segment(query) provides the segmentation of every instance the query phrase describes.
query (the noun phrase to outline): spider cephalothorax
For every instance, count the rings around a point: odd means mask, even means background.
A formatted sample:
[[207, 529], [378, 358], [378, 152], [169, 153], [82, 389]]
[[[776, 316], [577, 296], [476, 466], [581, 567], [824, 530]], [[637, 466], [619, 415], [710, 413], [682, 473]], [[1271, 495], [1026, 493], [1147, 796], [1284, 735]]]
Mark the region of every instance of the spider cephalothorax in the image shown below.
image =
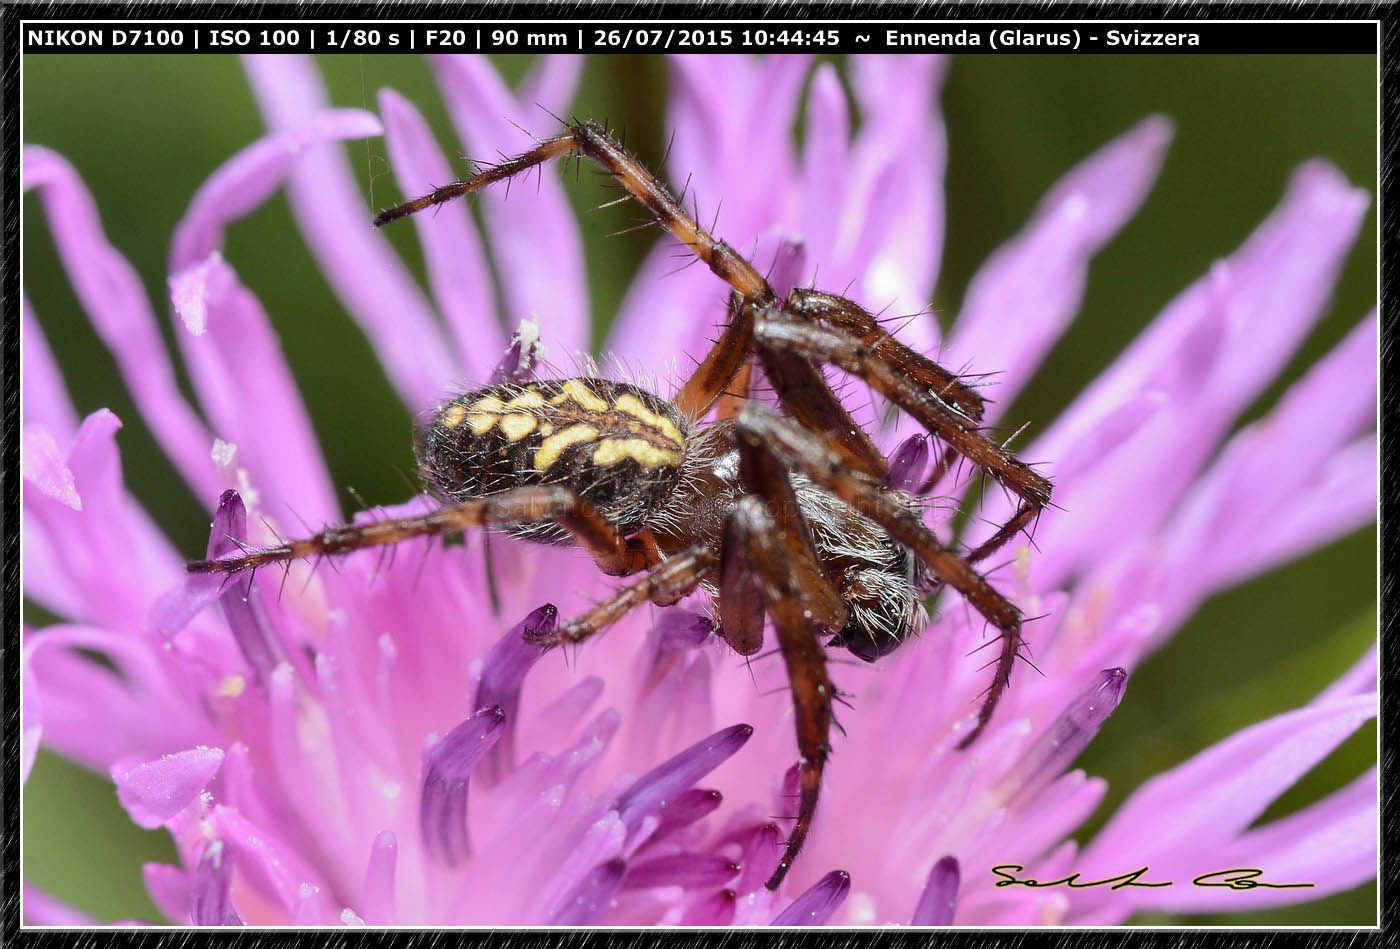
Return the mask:
[[[835, 687], [828, 676], [823, 639], [871, 662], [916, 632], [926, 594], [944, 585], [956, 591], [999, 632], [1000, 648], [986, 695], [959, 747], [972, 743], [991, 717], [1020, 646], [1021, 612], [989, 584], [974, 566], [1030, 525], [1049, 500], [1051, 484], [979, 431], [984, 402], [954, 374], [894, 340], [862, 306], [834, 294], [799, 288], [780, 301], [752, 264], [706, 232], [658, 180], [596, 124], [580, 123], [514, 158], [378, 215], [378, 225], [475, 191], [556, 158], [583, 156], [597, 163], [732, 289], [726, 328], [672, 400], [635, 386], [591, 377], [542, 382], [517, 374], [450, 400], [432, 411], [419, 443], [423, 479], [443, 505], [428, 514], [333, 527], [304, 539], [189, 565], [191, 572], [236, 572], [303, 557], [321, 557], [474, 526], [500, 529], [531, 540], [580, 545], [610, 576], [642, 575], [590, 610], [538, 639], [543, 646], [582, 642], [641, 604], [672, 605], [701, 586], [713, 595], [720, 634], [739, 653], [750, 655], [761, 647], [765, 615], [772, 621], [792, 686], [799, 757], [800, 810], [768, 887], [777, 888], [809, 832], [828, 755]], [[823, 376], [822, 363], [857, 376], [919, 422], [944, 447], [934, 474], [914, 493], [890, 485], [890, 463], [842, 406]], [[921, 494], [961, 456], [1021, 500], [1015, 514], [981, 545], [961, 553], [939, 541], [923, 523]], [[782, 413], [746, 398], [755, 356], [778, 398]]]

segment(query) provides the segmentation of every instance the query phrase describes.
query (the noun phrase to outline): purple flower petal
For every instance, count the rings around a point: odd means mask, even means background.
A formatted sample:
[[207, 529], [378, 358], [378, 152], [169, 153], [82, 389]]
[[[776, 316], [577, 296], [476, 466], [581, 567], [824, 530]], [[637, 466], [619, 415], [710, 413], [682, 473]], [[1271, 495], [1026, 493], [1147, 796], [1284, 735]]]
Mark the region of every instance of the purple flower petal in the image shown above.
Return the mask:
[[[698, 362], [727, 319], [724, 286], [712, 273], [697, 266], [676, 270], [685, 260], [676, 256], [688, 252], [671, 238], [662, 238], [639, 268], [622, 301], [607, 340], [607, 351], [624, 364], [649, 367], [666, 372], [672, 388], [678, 390], [691, 363], [682, 353]], [[715, 238], [726, 235], [728, 230], [721, 226]]]
[[66, 464], [66, 459], [47, 430], [37, 425], [25, 426], [21, 455], [21, 476], [39, 489], [44, 495], [62, 505], [76, 511], [82, 511], [82, 502], [77, 491], [73, 474]]
[[142, 877], [147, 891], [152, 901], [168, 920], [179, 924], [190, 917], [193, 881], [191, 874], [182, 868], [158, 863], [144, 863], [142, 867]]
[[20, 649], [21, 686], [20, 739], [20, 779], [22, 787], [27, 780], [36, 758], [42, 735], [42, 709], [38, 682], [30, 666], [29, 659], [30, 649]]
[[1143, 785], [1130, 797], [1084, 852], [1082, 862], [1086, 877], [1126, 852], [1138, 853], [1144, 861], [1160, 863], [1171, 853], [1190, 847], [1200, 857], [1200, 841], [1219, 841], [1222, 845], [1241, 833], [1270, 803], [1365, 722], [1376, 715], [1376, 696], [1372, 693], [1308, 706], [1247, 728]]
[[784, 836], [778, 825], [772, 821], [752, 827], [749, 832], [740, 838], [741, 854], [739, 861], [742, 867], [742, 873], [734, 888], [738, 893], [749, 893], [762, 886], [776, 868], [784, 846]]
[[25, 187], [38, 189], [57, 249], [78, 297], [99, 335], [112, 353], [130, 394], [158, 443], [197, 496], [214, 497], [220, 489], [219, 476], [207, 450], [213, 440], [177, 388], [174, 371], [138, 274], [106, 239], [94, 202], [71, 165], [57, 154], [40, 146], [26, 146], [22, 158]]
[[655, 628], [658, 638], [658, 648], [663, 651], [677, 651], [694, 649], [705, 643], [714, 632], [714, 623], [708, 616], [679, 608], [662, 611]]
[[686, 926], [726, 926], [733, 923], [736, 909], [737, 891], [730, 889], [724, 889], [691, 906], [681, 918], [680, 924]]
[[[309, 150], [295, 165], [288, 181], [289, 197], [298, 226], [337, 296], [365, 332], [400, 395], [411, 409], [430, 405], [456, 374], [432, 310], [406, 268], [394, 255], [386, 239], [369, 225], [372, 215], [359, 196], [359, 189], [341, 149], [329, 145]], [[291, 55], [246, 56], [244, 65], [267, 126], [276, 131], [296, 128], [326, 108], [326, 93], [311, 58]]]
[[548, 651], [532, 644], [527, 640], [532, 636], [548, 632], [554, 628], [559, 613], [553, 604], [546, 604], [533, 611], [498, 640], [488, 653], [485, 659], [473, 706], [477, 708], [500, 707], [504, 716], [504, 730], [489, 752], [482, 766], [483, 778], [495, 783], [514, 766], [514, 740], [521, 689], [526, 675], [532, 666]]
[[818, 926], [824, 924], [845, 900], [850, 888], [850, 877], [845, 871], [835, 870], [827, 874], [811, 887], [800, 895], [771, 921], [771, 926]]
[[[176, 588], [162, 595], [150, 612], [152, 624], [164, 639], [169, 639], [186, 626], [193, 617], [218, 599], [225, 585], [223, 577], [215, 574], [187, 574]], [[234, 549], [234, 544], [227, 539], [231, 536], [241, 539], [246, 532], [246, 518], [241, 500], [236, 491], [228, 490], [222, 494], [212, 523], [210, 541], [206, 548], [212, 550], [218, 541], [221, 554]]]
[[[850, 117], [844, 89], [834, 66], [824, 62], [814, 71], [809, 90], [806, 111], [806, 137], [802, 158], [802, 190], [809, 196], [819, 194], [834, 196], [843, 194], [850, 175]], [[827, 205], [808, 201], [803, 208], [802, 235], [816, 248], [834, 251], [840, 238], [839, 228], [846, 223], [844, 215], [833, 214]], [[830, 286], [844, 286], [843, 273], [829, 275]], [[936, 252], [929, 256], [936, 260]], [[823, 269], [831, 265], [822, 263]]]
[[668, 804], [661, 808], [657, 814], [658, 820], [656, 828], [646, 842], [645, 846], [649, 846], [671, 834], [690, 826], [707, 816], [718, 808], [722, 802], [722, 795], [716, 790], [695, 788], [681, 794]]
[[889, 466], [888, 485], [894, 489], [909, 492], [915, 491], [924, 479], [930, 453], [927, 435], [912, 435], [899, 444], [889, 458]]
[[[290, 846], [272, 829], [255, 825], [233, 808], [217, 804], [213, 809], [211, 819], [215, 833], [237, 863], [241, 880], [245, 881], [273, 905], [280, 905], [289, 917], [295, 913], [302, 899], [301, 886], [307, 885], [324, 894], [329, 889], [325, 881], [304, 860], [298, 850]], [[322, 895], [323, 912], [330, 913], [329, 902]]]
[[[170, 282], [173, 303], [185, 318], [196, 316], [206, 321], [207, 331], [200, 335], [176, 333], [200, 401], [226, 446], [215, 445], [211, 455], [230, 481], [241, 476], [258, 487], [257, 504], [279, 521], [290, 521], [299, 528], [300, 518], [315, 521], [338, 520], [339, 511], [320, 450], [294, 380], [261, 303], [241, 282], [218, 252], [188, 269], [173, 272]], [[247, 385], [255, 366], [259, 385]]]
[[988, 422], [1010, 402], [1079, 308], [1091, 258], [1137, 210], [1158, 173], [1173, 130], [1165, 116], [1148, 118], [1076, 167], [1045, 196], [1025, 231], [992, 255], [972, 280], [945, 356], [951, 366], [970, 365], [974, 371], [998, 371], [996, 402], [988, 406]]
[[614, 859], [601, 864], [584, 877], [580, 884], [563, 899], [548, 920], [548, 925], [567, 926], [584, 926], [592, 924], [608, 909], [620, 886], [627, 866], [622, 859]]
[[[454, 201], [412, 218], [423, 249], [429, 280], [436, 301], [454, 336], [468, 377], [485, 382], [495, 354], [506, 345], [494, 301], [489, 266], [466, 201]], [[427, 193], [456, 178], [441, 154], [424, 119], [408, 100], [387, 88], [379, 94], [380, 111], [384, 115], [386, 144], [401, 193], [410, 198]]]
[[766, 277], [775, 294], [781, 298], [787, 296], [792, 289], [807, 278], [809, 264], [805, 241], [800, 238], [788, 236], [779, 236], [771, 261], [767, 268]]
[[70, 591], [79, 601], [73, 618], [135, 633], [151, 597], [174, 576], [180, 561], [160, 532], [125, 492], [115, 437], [122, 423], [108, 410], [100, 410], [85, 419], [67, 452], [66, 463], [83, 510], [73, 510], [66, 497], [61, 502], [27, 484], [23, 493], [27, 527], [43, 533], [52, 561], [38, 562], [25, 550], [26, 585]]
[[1178, 616], [1193, 607], [1199, 596], [1273, 566], [1286, 556], [1318, 547], [1372, 519], [1375, 512], [1374, 437], [1362, 438], [1351, 455], [1350, 439], [1375, 423], [1376, 324], [1373, 313], [1287, 392], [1266, 418], [1233, 436], [1206, 474], [1198, 479], [1163, 533], [1164, 559], [1179, 572], [1172, 587], [1183, 602], [1174, 605]]
[[271, 196], [305, 154], [326, 143], [380, 136], [384, 131], [377, 117], [366, 111], [353, 109], [327, 110], [309, 115], [305, 121], [273, 133], [242, 149], [226, 162], [201, 186], [174, 232], [171, 248], [172, 270], [177, 272], [206, 259], [224, 246], [224, 227], [254, 211]]
[[[940, 341], [937, 324], [927, 309], [943, 238], [943, 208], [934, 188], [943, 175], [946, 151], [940, 122], [934, 129], [914, 124], [906, 137], [891, 139], [867, 129], [857, 142], [852, 173], [859, 183], [853, 200], [848, 200], [844, 225], [858, 236], [833, 249], [837, 263], [847, 254], [846, 271], [859, 281], [851, 288], [854, 295], [870, 309], [912, 317], [899, 326], [899, 335], [908, 345], [922, 352], [933, 351]], [[829, 287], [846, 286], [830, 281]]]
[[[32, 636], [26, 633], [25, 646], [29, 653], [29, 666], [43, 698], [43, 739], [46, 746], [95, 770], [105, 770], [118, 761], [154, 758], [173, 744], [195, 745], [209, 723], [201, 710], [190, 708], [173, 686], [159, 679], [146, 644], [135, 636], [77, 625], [53, 625]], [[116, 669], [92, 661], [84, 652], [100, 654]]]
[[395, 880], [397, 849], [396, 837], [392, 831], [384, 831], [376, 835], [368, 862], [362, 897], [363, 919], [371, 925], [394, 925], [397, 920], [395, 893]]
[[620, 818], [629, 831], [635, 830], [643, 817], [656, 812], [678, 797], [696, 782], [733, 755], [747, 742], [753, 731], [752, 725], [740, 724], [722, 730], [684, 750], [637, 780], [619, 797], [616, 808]]
[[[725, 55], [674, 55], [669, 58], [672, 86], [666, 119], [671, 132], [670, 163], [673, 181], [691, 179], [691, 191], [712, 207], [723, 197], [733, 246], [746, 247], [758, 234], [758, 230], [776, 218], [783, 195], [781, 185], [789, 180], [795, 163], [789, 136], [810, 56], [775, 56], [762, 63], [741, 63]], [[751, 175], [736, 174], [747, 165]]]
[[90, 916], [53, 897], [44, 891], [25, 881], [22, 885], [22, 920], [24, 924], [35, 926], [50, 926], [72, 928], [98, 925], [97, 921]]
[[1267, 867], [1271, 878], [1316, 881], [1316, 897], [1357, 886], [1374, 876], [1377, 852], [1375, 832], [1378, 806], [1377, 771], [1373, 767], [1342, 789], [1295, 813], [1242, 834], [1234, 843], [1232, 865]]
[[[213, 586], [233, 637], [259, 684], [265, 686], [274, 669], [283, 663], [291, 663], [294, 653], [288, 651], [275, 628], [251, 577], [234, 577], [225, 584], [226, 577], [210, 573], [207, 582]], [[212, 560], [237, 551], [247, 536], [246, 516], [241, 499], [236, 491], [230, 490], [223, 493], [213, 524], [206, 556]], [[188, 594], [189, 603], [197, 604], [208, 592], [194, 580], [194, 591]], [[299, 671], [304, 678], [308, 676], [302, 657], [297, 655]]]
[[[276, 504], [270, 509], [281, 516], [280, 503], [294, 504], [302, 517], [315, 521], [338, 518], [338, 511], [315, 437], [296, 386], [262, 307], [221, 255], [226, 225], [260, 207], [302, 159], [328, 143], [380, 134], [381, 127], [374, 115], [356, 109], [317, 113], [298, 125], [262, 138], [230, 158], [200, 187], [175, 231], [171, 246], [169, 282], [173, 305], [191, 333], [177, 335], [201, 401], [223, 439], [239, 446], [241, 463]], [[247, 386], [248, 372], [256, 365], [260, 385]]]
[[950, 63], [949, 57], [936, 55], [916, 55], [893, 57], [873, 55], [856, 55], [849, 59], [850, 84], [857, 102], [868, 121], [878, 126], [919, 124], [939, 93]]
[[734, 877], [741, 869], [737, 863], [721, 855], [680, 852], [657, 857], [634, 863], [628, 867], [623, 888], [632, 889], [677, 885], [689, 888], [707, 887], [721, 884]]
[[298, 888], [297, 900], [291, 924], [299, 928], [304, 928], [334, 925], [337, 920], [332, 913], [329, 901], [322, 896], [319, 888], [307, 883], [302, 883]]
[[207, 844], [195, 873], [191, 894], [190, 922], [197, 926], [242, 926], [243, 922], [233, 905], [231, 898], [231, 884], [234, 860], [221, 840], [213, 840]]
[[468, 718], [425, 751], [424, 776], [420, 804], [420, 825], [424, 849], [435, 859], [450, 866], [465, 860], [470, 852], [467, 828], [468, 779], [474, 767], [501, 736], [505, 727], [505, 713], [498, 705], [480, 710]]
[[[908, 318], [891, 326], [902, 342], [920, 352], [938, 352], [941, 332], [928, 309], [942, 247], [945, 214], [940, 184], [944, 176], [947, 150], [945, 129], [936, 104], [947, 62], [940, 57], [902, 56], [897, 65], [877, 57], [850, 60], [851, 83], [862, 114], [862, 129], [854, 141], [836, 245], [826, 250], [815, 244], [810, 252], [825, 275], [820, 282], [830, 289], [850, 287], [850, 295], [870, 309]], [[809, 206], [827, 200], [821, 193], [808, 192], [803, 201]], [[851, 397], [859, 404], [868, 387], [856, 382]], [[900, 417], [896, 431], [909, 423]]]
[[[563, 356], [590, 351], [590, 331], [583, 255], [577, 224], [567, 202], [555, 168], [545, 168], [537, 181], [534, 175], [513, 182], [508, 200], [504, 183], [486, 189], [478, 199], [489, 230], [489, 242], [505, 297], [505, 313], [507, 324], [537, 314], [543, 318], [546, 342]], [[472, 56], [435, 56], [430, 59], [452, 121], [470, 156], [485, 161], [497, 160], [502, 154], [512, 156], [534, 145], [531, 139], [511, 122], [527, 125], [542, 118], [538, 108], [519, 105], [486, 59]]]
[[1122, 667], [1102, 670], [1087, 687], [1073, 698], [1065, 709], [1020, 757], [1015, 767], [1000, 783], [999, 788], [1012, 807], [1029, 799], [1048, 783], [1058, 777], [1090, 742], [1120, 703], [1126, 689], [1127, 673]]
[[[1024, 456], [1049, 460], [1066, 456], [1074, 444], [1125, 403], [1144, 392], [1159, 388], [1170, 397], [1170, 410], [1157, 413], [1096, 466], [1056, 492], [1056, 504], [1075, 513], [1068, 521], [1057, 511], [1047, 511], [1037, 527], [1036, 544], [1047, 553], [1037, 561], [1035, 581], [1041, 589], [1053, 587], [1086, 561], [1155, 530], [1214, 448], [1221, 433], [1271, 379], [1320, 313], [1320, 308], [1365, 211], [1367, 199], [1330, 166], [1315, 161], [1299, 169], [1281, 205], [1237, 252], [1177, 298], [1106, 373], [1101, 376]], [[995, 520], [1002, 503], [997, 499], [983, 516]], [[1155, 490], [1144, 494], [1140, 486], [1150, 479]]]
[[936, 862], [930, 872], [911, 921], [913, 926], [951, 926], [956, 907], [961, 875], [959, 863], [956, 857], [949, 855], [943, 857]]
[[111, 773], [121, 803], [136, 824], [147, 829], [157, 828], [173, 818], [201, 793], [219, 770], [224, 758], [222, 749], [202, 746], [129, 767], [114, 767]]
[[1190, 880], [1199, 874], [1230, 868], [1261, 868], [1264, 872], [1260, 879], [1275, 883], [1313, 883], [1309, 888], [1244, 888], [1191, 886], [1132, 891], [1132, 909], [1184, 913], [1252, 911], [1319, 898], [1360, 885], [1375, 876], [1377, 859], [1377, 772], [1372, 768], [1341, 790], [1308, 807], [1221, 844], [1217, 852], [1204, 857], [1198, 850], [1179, 853], [1153, 864], [1154, 876]]
[[[672, 87], [667, 109], [669, 176], [673, 192], [685, 191], [684, 204], [716, 238], [725, 240], [765, 272], [783, 243], [796, 236], [772, 228], [797, 224], [781, 221], [782, 204], [788, 200], [795, 162], [789, 134], [809, 57], [777, 56], [762, 65], [719, 56], [674, 56], [670, 58]], [[644, 261], [622, 303], [609, 335], [608, 349], [632, 364], [669, 370], [677, 387], [690, 364], [686, 356], [699, 360], [726, 317], [726, 286], [702, 267], [677, 270], [687, 252], [675, 240], [664, 236]], [[738, 104], [748, 104], [742, 113], [736, 111]]]
[[575, 684], [553, 701], [530, 716], [528, 721], [522, 723], [529, 741], [536, 743], [558, 733], [558, 730], [570, 728], [583, 719], [585, 714], [605, 689], [603, 680], [596, 676], [588, 676]]
[[571, 894], [587, 887], [587, 880], [596, 874], [605, 863], [621, 859], [626, 831], [614, 810], [601, 811], [582, 800], [575, 809], [582, 812], [579, 821], [571, 826], [569, 832], [555, 838], [555, 849], [547, 850], [540, 856], [541, 866], [549, 871], [538, 887], [529, 893], [531, 899], [523, 917], [530, 920], [546, 920], [566, 908]]
[[27, 297], [21, 295], [21, 363], [24, 368], [23, 384], [24, 424], [40, 424], [57, 440], [65, 444], [71, 442], [78, 425], [76, 413], [68, 397], [66, 386]]

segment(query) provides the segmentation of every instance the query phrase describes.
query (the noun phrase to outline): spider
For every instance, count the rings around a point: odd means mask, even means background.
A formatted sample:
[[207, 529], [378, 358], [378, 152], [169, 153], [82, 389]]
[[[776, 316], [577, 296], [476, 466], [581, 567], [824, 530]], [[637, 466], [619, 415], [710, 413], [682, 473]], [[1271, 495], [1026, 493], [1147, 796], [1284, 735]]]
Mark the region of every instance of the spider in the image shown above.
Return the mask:
[[[713, 597], [719, 635], [739, 654], [750, 656], [761, 648], [765, 615], [771, 620], [792, 688], [798, 759], [798, 817], [767, 887], [776, 890], [804, 844], [817, 806], [838, 692], [828, 674], [823, 639], [871, 662], [918, 632], [924, 597], [944, 585], [956, 591], [1000, 633], [995, 671], [962, 749], [982, 732], [1002, 695], [1021, 642], [1021, 614], [974, 566], [1026, 529], [1050, 499], [1050, 482], [979, 431], [984, 400], [955, 375], [897, 341], [862, 306], [832, 293], [797, 288], [781, 300], [750, 262], [707, 232], [662, 183], [598, 124], [578, 121], [522, 154], [378, 214], [377, 227], [502, 181], [553, 160], [582, 157], [594, 161], [731, 289], [727, 322], [704, 359], [669, 401], [632, 384], [591, 377], [544, 381], [506, 376], [436, 407], [420, 435], [418, 454], [423, 479], [442, 504], [427, 514], [328, 528], [315, 535], [226, 558], [191, 562], [190, 572], [233, 574], [275, 562], [336, 554], [474, 527], [498, 529], [535, 542], [578, 545], [610, 576], [638, 577], [572, 621], [534, 637], [540, 647], [582, 643], [643, 603], [669, 606], [701, 587]], [[939, 471], [961, 456], [1018, 497], [1016, 512], [988, 540], [963, 553], [939, 541], [922, 521], [920, 494], [890, 486], [890, 463], [843, 407], [823, 376], [824, 363], [864, 380], [944, 444]], [[778, 396], [781, 413], [747, 398], [754, 357]]]

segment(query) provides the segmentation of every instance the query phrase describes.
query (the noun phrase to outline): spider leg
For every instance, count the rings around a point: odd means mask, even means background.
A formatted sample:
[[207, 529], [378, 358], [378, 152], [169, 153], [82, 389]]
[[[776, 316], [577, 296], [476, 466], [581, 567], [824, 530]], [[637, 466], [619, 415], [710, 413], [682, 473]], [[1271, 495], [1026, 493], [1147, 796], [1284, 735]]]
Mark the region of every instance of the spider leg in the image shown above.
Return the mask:
[[[729, 245], [712, 237], [652, 173], [594, 121], [571, 124], [565, 132], [538, 143], [534, 148], [418, 198], [380, 212], [373, 221], [377, 227], [439, 204], [474, 192], [555, 159], [582, 156], [594, 161], [652, 214], [658, 222], [714, 273], [733, 287], [740, 301], [768, 305], [777, 301], [764, 276]], [[752, 351], [752, 313], [744, 314], [744, 307], [732, 305], [730, 323], [674, 401], [688, 417], [700, 418], [725, 391]]]
[[576, 156], [586, 157], [598, 164], [634, 198], [653, 213], [659, 223], [747, 299], [770, 302], [774, 299], [772, 291], [757, 270], [724, 242], [715, 240], [652, 173], [610, 136], [602, 126], [592, 120], [572, 125], [563, 133], [538, 143], [534, 148], [425, 195], [380, 212], [373, 221], [377, 227], [425, 209], [482, 189], [490, 184], [507, 179], [551, 160]]
[[[689, 418], [701, 418], [720, 397], [730, 390], [731, 384], [752, 362], [753, 346], [754, 310], [739, 293], [733, 293], [729, 305], [729, 321], [706, 355], [672, 401]], [[744, 392], [746, 396], [748, 379], [745, 373]]]
[[845, 332], [796, 321], [775, 310], [764, 310], [755, 324], [755, 339], [760, 347], [787, 348], [814, 360], [831, 363], [862, 379], [917, 420], [949, 448], [983, 470], [1021, 499], [1021, 508], [993, 537], [973, 551], [974, 560], [981, 560], [997, 550], [1033, 520], [1050, 499], [1052, 487], [1049, 481], [975, 428], [972, 420], [904, 375], [864, 343]]
[[789, 477], [788, 466], [770, 447], [740, 426], [735, 433], [739, 453], [741, 481], [747, 493], [761, 498], [766, 502], [768, 515], [776, 525], [779, 559], [801, 592], [811, 625], [836, 632], [843, 628], [847, 619], [847, 607], [839, 592], [822, 570], [809, 525], [802, 513]]
[[582, 615], [567, 623], [532, 639], [539, 646], [551, 646], [581, 643], [616, 622], [633, 609], [648, 602], [661, 606], [673, 605], [695, 589], [717, 562], [717, 556], [703, 545], [696, 545], [658, 564], [642, 577], [626, 586]]
[[984, 400], [976, 391], [961, 382], [958, 376], [900, 342], [882, 327], [873, 315], [852, 301], [830, 293], [806, 288], [795, 288], [789, 295], [783, 306], [784, 312], [807, 320], [826, 324], [855, 338], [868, 348], [874, 357], [883, 361], [927, 391], [952, 404], [974, 421], [981, 421], [984, 411]]
[[[889, 476], [888, 463], [863, 428], [856, 423], [832, 390], [821, 371], [810, 358], [795, 348], [784, 345], [774, 345], [756, 338], [757, 350], [764, 372], [773, 386], [784, 409], [807, 430], [823, 433], [829, 446], [852, 468], [882, 482]], [[761, 315], [755, 326], [755, 333], [765, 317]], [[760, 314], [776, 312], [764, 309]]]
[[419, 515], [363, 523], [336, 525], [304, 538], [261, 549], [247, 548], [239, 556], [188, 562], [187, 572], [235, 574], [271, 563], [340, 554], [371, 547], [395, 544], [411, 538], [457, 532], [469, 527], [506, 527], [552, 520], [568, 531], [582, 548], [586, 549], [605, 573], [623, 576], [645, 568], [651, 558], [641, 544], [630, 542], [590, 504], [568, 488], [557, 486], [528, 486], [445, 507]]
[[788, 569], [787, 554], [779, 538], [782, 533], [767, 504], [758, 496], [748, 495], [739, 501], [730, 515], [727, 530], [735, 537], [749, 568], [759, 576], [768, 614], [772, 617], [791, 686], [799, 760], [799, 806], [796, 822], [786, 842], [781, 859], [765, 885], [770, 889], [778, 888], [806, 839], [815, 813], [825, 764], [830, 752], [829, 735], [833, 719], [832, 702], [836, 690], [827, 673], [825, 656], [809, 613], [808, 601], [795, 574]]
[[722, 421], [733, 420], [743, 403], [748, 400], [753, 382], [753, 359], [749, 358], [744, 360], [716, 405], [716, 419]]
[[756, 440], [787, 461], [789, 465], [885, 529], [893, 538], [911, 550], [936, 577], [954, 589], [1001, 633], [1001, 650], [996, 660], [993, 680], [979, 709], [976, 724], [957, 746], [963, 749], [973, 742], [987, 724], [1009, 680], [1010, 671], [1021, 642], [1021, 612], [976, 572], [968, 561], [940, 543], [916, 515], [897, 503], [880, 485], [848, 469], [837, 454], [827, 449], [819, 438], [786, 421], [764, 406], [750, 403], [741, 413], [735, 427], [741, 438]]

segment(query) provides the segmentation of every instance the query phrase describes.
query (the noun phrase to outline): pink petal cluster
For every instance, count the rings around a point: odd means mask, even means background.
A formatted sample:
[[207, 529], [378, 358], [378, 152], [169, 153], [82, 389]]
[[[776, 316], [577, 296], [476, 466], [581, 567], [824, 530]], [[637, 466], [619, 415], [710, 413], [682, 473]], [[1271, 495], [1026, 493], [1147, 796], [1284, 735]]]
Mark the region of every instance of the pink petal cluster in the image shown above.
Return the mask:
[[[1298, 170], [1277, 209], [1244, 244], [1181, 294], [1024, 455], [1045, 461], [1059, 504], [998, 579], [1036, 621], [1028, 633], [1042, 677], [1019, 673], [985, 735], [967, 752], [953, 750], [988, 675], [967, 654], [985, 641], [977, 619], [954, 601], [918, 640], [874, 666], [836, 665], [837, 684], [852, 694], [812, 837], [781, 892], [763, 889], [792, 809], [787, 770], [796, 757], [781, 663], [743, 661], [716, 640], [702, 602], [636, 613], [578, 653], [539, 654], [522, 634], [578, 612], [609, 588], [583, 555], [472, 537], [429, 555], [427, 541], [235, 582], [183, 577], [183, 560], [124, 489], [112, 412], [78, 420], [29, 304], [23, 310], [25, 594], [65, 621], [24, 633], [22, 750], [25, 775], [39, 744], [109, 775], [134, 822], [171, 831], [181, 863], [145, 867], [146, 886], [170, 921], [203, 924], [1119, 924], [1136, 910], [1235, 911], [1316, 897], [1362, 883], [1376, 872], [1375, 770], [1301, 812], [1256, 828], [1263, 809], [1376, 712], [1375, 651], [1309, 705], [1249, 728], [1140, 787], [1082, 853], [1068, 837], [1102, 801], [1105, 783], [1069, 766], [1130, 687], [1128, 672], [1212, 593], [1361, 527], [1375, 515], [1375, 313], [1256, 422], [1229, 436], [1235, 418], [1274, 377], [1320, 315], [1368, 200], [1321, 160]], [[383, 134], [400, 190], [416, 195], [454, 174], [413, 104], [386, 89], [379, 113], [331, 109], [310, 60], [267, 56], [246, 63], [269, 133], [221, 166], [194, 197], [171, 242], [169, 290], [197, 406], [183, 399], [141, 282], [107, 237], [75, 169], [37, 144], [24, 148], [24, 187], [36, 190], [75, 291], [118, 364], [142, 416], [191, 490], [216, 507], [208, 555], [286, 535], [341, 517], [328, 473], [267, 315], [221, 251], [225, 229], [284, 188], [309, 248], [409, 407], [428, 407], [454, 380], [486, 378], [520, 322], [536, 314], [557, 363], [585, 351], [590, 327], [580, 234], [557, 180], [482, 195], [483, 236], [462, 202], [414, 219], [428, 268], [426, 293], [368, 223], [370, 216], [337, 142]], [[688, 184], [707, 219], [724, 199], [716, 231], [768, 267], [780, 289], [814, 279], [877, 309], [919, 312], [931, 296], [942, 239], [945, 136], [936, 101], [946, 63], [935, 58], [851, 59], [859, 132], [834, 69], [804, 59], [673, 59], [671, 180]], [[1154, 116], [1073, 168], [976, 277], [948, 340], [929, 316], [911, 320], [900, 338], [971, 372], [1000, 370], [996, 405], [1007, 405], [1077, 311], [1090, 260], [1134, 212], [1154, 180], [1172, 129]], [[675, 245], [661, 240], [628, 292], [607, 349], [624, 365], [673, 383], [723, 316], [724, 288], [700, 267], [673, 274]], [[481, 58], [430, 60], [467, 154], [515, 153], [569, 105], [581, 65], [572, 57], [547, 57], [514, 93]], [[1239, 865], [1318, 882], [1311, 890], [997, 888], [990, 867], [1015, 862], [1035, 877], [1121, 873], [1124, 854], [1166, 880]], [[72, 923], [66, 909], [34, 890], [24, 902], [30, 922]], [[880, 434], [887, 447], [916, 430], [904, 420]], [[800, 107], [807, 132], [800, 151], [790, 137]], [[854, 382], [845, 391], [856, 408], [870, 397]], [[421, 499], [361, 519], [423, 508]], [[505, 292], [492, 291], [487, 248]], [[484, 576], [491, 558], [498, 609]]]

